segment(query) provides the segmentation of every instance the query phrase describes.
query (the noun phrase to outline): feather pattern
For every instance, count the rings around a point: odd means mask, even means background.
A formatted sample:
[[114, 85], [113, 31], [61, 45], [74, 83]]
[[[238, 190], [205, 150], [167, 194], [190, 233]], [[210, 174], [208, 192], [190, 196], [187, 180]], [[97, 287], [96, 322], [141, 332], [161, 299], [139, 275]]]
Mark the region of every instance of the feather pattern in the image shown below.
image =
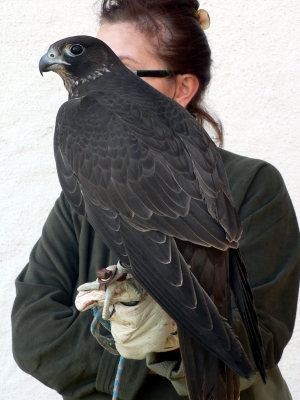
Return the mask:
[[[256, 363], [262, 375], [264, 371], [262, 345], [250, 287], [247, 282], [246, 271], [239, 258], [233, 259], [242, 230], [231, 196], [224, 168], [218, 150], [202, 127], [177, 103], [161, 94], [129, 71], [105, 44], [94, 38], [81, 36], [62, 40], [52, 45], [69, 62], [59, 69], [71, 98], [61, 106], [57, 116], [54, 143], [54, 149], [59, 179], [66, 197], [75, 211], [86, 216], [97, 233], [124, 264], [132, 268], [132, 274], [161, 306], [178, 324], [181, 351], [185, 367], [190, 400], [237, 400], [239, 395], [237, 374], [248, 379], [253, 371], [244, 350], [231, 329], [230, 283], [233, 289], [249, 333]], [[69, 43], [81, 43], [85, 50], [78, 62], [63, 52]], [[102, 74], [96, 74], [100, 67]]]

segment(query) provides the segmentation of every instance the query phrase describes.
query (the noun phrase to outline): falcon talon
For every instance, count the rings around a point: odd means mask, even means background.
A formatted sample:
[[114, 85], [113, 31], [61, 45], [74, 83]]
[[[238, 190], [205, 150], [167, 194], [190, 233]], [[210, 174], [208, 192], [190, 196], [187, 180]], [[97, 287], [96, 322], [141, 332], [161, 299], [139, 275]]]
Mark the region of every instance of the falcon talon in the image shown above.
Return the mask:
[[110, 317], [109, 306], [110, 308], [112, 298], [113, 298], [115, 287], [115, 285], [107, 285], [106, 290], [105, 298], [103, 306], [102, 317], [104, 320], [108, 320]]
[[100, 288], [100, 284], [97, 279], [96, 281], [90, 282], [88, 282], [79, 286], [77, 289], [79, 291], [84, 291], [99, 290]]
[[[131, 280], [120, 283], [120, 284], [115, 281], [110, 284], [105, 285], [105, 298], [103, 306], [102, 317], [104, 320], [108, 320], [111, 317], [109, 309], [112, 304], [114, 305], [113, 301], [113, 297], [117, 295], [118, 290], [120, 294], [120, 287], [122, 287], [121, 292], [126, 292], [127, 294], [126, 302], [139, 302], [141, 299], [141, 291], [136, 287], [134, 285]], [[120, 298], [117, 302], [121, 300]]]
[[141, 295], [141, 290], [140, 290], [134, 285], [132, 280], [127, 280], [126, 283], [126, 291], [128, 294], [130, 298], [130, 302], [138, 302], [140, 301], [142, 296]]
[[131, 273], [131, 268], [126, 267], [122, 265], [121, 261], [119, 260], [117, 264], [117, 268], [118, 274], [122, 274], [120, 273], [126, 274]]
[[132, 294], [133, 299], [136, 296], [139, 302], [141, 299], [141, 293], [136, 287], [131, 284], [131, 282], [128, 282], [129, 285], [130, 283], [128, 290], [129, 294], [131, 292]]

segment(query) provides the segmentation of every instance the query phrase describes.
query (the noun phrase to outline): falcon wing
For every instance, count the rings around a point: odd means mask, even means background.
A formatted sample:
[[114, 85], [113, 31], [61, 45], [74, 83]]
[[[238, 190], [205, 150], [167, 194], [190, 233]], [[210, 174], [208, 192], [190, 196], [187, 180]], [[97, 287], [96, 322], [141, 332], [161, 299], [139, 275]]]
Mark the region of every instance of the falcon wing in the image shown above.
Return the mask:
[[[132, 273], [165, 310], [177, 321], [191, 400], [215, 397], [224, 398], [226, 391], [231, 400], [237, 400], [236, 380], [227, 369], [227, 365], [242, 376], [249, 377], [252, 369], [239, 343], [225, 319], [219, 313], [230, 318], [228, 275], [229, 253], [238, 247], [241, 228], [231, 197], [225, 172], [217, 149], [204, 131], [180, 105], [164, 96], [130, 72], [103, 42], [86, 35], [64, 39], [53, 44], [41, 59], [39, 66], [41, 72], [53, 70], [61, 76], [72, 100], [63, 105], [58, 113], [54, 145], [59, 178], [69, 202], [78, 213], [85, 215], [105, 243], [118, 255], [122, 262], [132, 267]], [[231, 282], [240, 309], [244, 317], [251, 341], [260, 350], [259, 333], [254, 316], [247, 314], [255, 313], [243, 266], [237, 256], [231, 266], [234, 270]], [[192, 244], [195, 258], [199, 251], [210, 260], [219, 260], [212, 269], [219, 286], [209, 284], [210, 263], [201, 258], [202, 267], [188, 260], [186, 249], [177, 250], [180, 242]], [[82, 52], [70, 54], [70, 43], [81, 47]], [[254, 351], [255, 356], [261, 357], [261, 351]], [[221, 258], [214, 256], [219, 253]]]
[[58, 175], [61, 186], [67, 199], [69, 203], [76, 212], [82, 216], [86, 216], [85, 207], [83, 196], [80, 187], [79, 183], [70, 167], [66, 158], [59, 148], [58, 148], [55, 154]]
[[[162, 180], [162, 190], [167, 189], [171, 183], [171, 189], [175, 191], [174, 182], [182, 189], [175, 198], [173, 192], [170, 204], [184, 194], [194, 199], [202, 200], [197, 205], [214, 219], [225, 230], [227, 237], [227, 246], [230, 241], [232, 248], [239, 239], [242, 231], [238, 216], [234, 207], [225, 171], [218, 149], [204, 130], [184, 108], [172, 100], [168, 99], [144, 82], [140, 80], [136, 82], [137, 77], [130, 75], [125, 77], [130, 88], [130, 102], [124, 95], [124, 89], [121, 84], [118, 90], [113, 82], [106, 78], [104, 91], [90, 91], [91, 96], [107, 109], [120, 118], [122, 122], [138, 141], [140, 148], [145, 147], [146, 153], [155, 158], [156, 164], [155, 177], [159, 176]], [[153, 185], [145, 180], [144, 184]], [[114, 96], [109, 93], [113, 90]], [[148, 157], [147, 161], [153, 163]], [[138, 186], [137, 191], [141, 191]]]
[[[252, 369], [229, 324], [220, 316], [216, 307], [194, 277], [178, 250], [173, 236], [194, 241], [198, 244], [217, 247], [224, 249], [229, 245], [224, 231], [216, 219], [211, 216], [207, 208], [202, 188], [197, 186], [197, 179], [194, 166], [189, 153], [179, 137], [176, 148], [171, 147], [171, 155], [161, 139], [161, 148], [147, 146], [139, 137], [135, 130], [137, 124], [130, 123], [112, 112], [89, 95], [80, 100], [72, 100], [64, 104], [58, 113], [55, 136], [55, 155], [68, 161], [69, 169], [80, 186], [84, 201], [87, 218], [103, 240], [120, 258], [123, 263], [131, 265], [133, 274], [151, 295], [182, 328], [217, 357], [222, 360], [241, 376], [249, 377]], [[185, 189], [174, 178], [185, 171]], [[167, 161], [166, 167], [161, 157], [162, 148], [166, 148], [163, 154]], [[70, 190], [67, 195], [72, 198]]]

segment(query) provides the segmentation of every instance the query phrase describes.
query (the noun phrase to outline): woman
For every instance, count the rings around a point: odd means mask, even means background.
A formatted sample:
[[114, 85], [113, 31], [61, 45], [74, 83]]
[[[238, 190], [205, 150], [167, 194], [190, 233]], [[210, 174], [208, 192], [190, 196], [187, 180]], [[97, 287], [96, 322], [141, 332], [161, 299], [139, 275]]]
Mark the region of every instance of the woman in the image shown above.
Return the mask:
[[[115, 257], [99, 239], [87, 221], [71, 210], [65, 198], [62, 194], [47, 219], [41, 238], [32, 251], [29, 263], [17, 278], [17, 294], [13, 311], [13, 345], [15, 358], [21, 368], [61, 394], [66, 399], [110, 399], [117, 366], [118, 358], [103, 349], [91, 335], [89, 329], [91, 318], [89, 313], [79, 314], [73, 306], [79, 284], [96, 279], [96, 271], [117, 262]], [[289, 392], [277, 366], [284, 348], [291, 336], [294, 323], [298, 290], [299, 268], [299, 232], [293, 208], [281, 177], [272, 166], [262, 161], [244, 158], [220, 149], [226, 170], [235, 204], [243, 225], [244, 233], [240, 242], [240, 248], [247, 267], [257, 309], [266, 356], [266, 367], [268, 371], [268, 383], [264, 386], [258, 376], [241, 384], [241, 400], [274, 399], [291, 399]], [[111, 47], [130, 70], [168, 70], [176, 72], [168, 77], [142, 77], [151, 85], [180, 104], [196, 116], [201, 123], [208, 123], [215, 129], [218, 139], [222, 142], [221, 128], [200, 104], [210, 79], [211, 56], [205, 35], [200, 25], [201, 19], [197, 12], [199, 5], [197, 1], [152, 0], [148, 2], [141, 0], [112, 1], [104, 1], [102, 6], [101, 25], [97, 36]], [[119, 399], [187, 399], [187, 396], [179, 396], [171, 383], [172, 372], [179, 368], [178, 362], [172, 363], [171, 357], [163, 363], [151, 364], [151, 369], [157, 371], [156, 375], [150, 374], [145, 361], [126, 360], [119, 391]], [[233, 307], [233, 328], [250, 358], [249, 342], [238, 312]], [[183, 376], [176, 378], [184, 380]]]

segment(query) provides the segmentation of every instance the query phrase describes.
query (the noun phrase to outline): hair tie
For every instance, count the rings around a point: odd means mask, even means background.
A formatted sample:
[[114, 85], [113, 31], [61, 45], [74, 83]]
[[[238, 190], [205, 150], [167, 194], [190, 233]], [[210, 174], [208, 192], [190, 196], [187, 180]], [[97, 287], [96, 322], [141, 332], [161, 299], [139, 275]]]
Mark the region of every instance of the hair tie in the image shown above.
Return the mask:
[[203, 9], [201, 9], [195, 12], [196, 17], [198, 20], [200, 25], [203, 30], [207, 30], [210, 26], [210, 17], [207, 11]]

